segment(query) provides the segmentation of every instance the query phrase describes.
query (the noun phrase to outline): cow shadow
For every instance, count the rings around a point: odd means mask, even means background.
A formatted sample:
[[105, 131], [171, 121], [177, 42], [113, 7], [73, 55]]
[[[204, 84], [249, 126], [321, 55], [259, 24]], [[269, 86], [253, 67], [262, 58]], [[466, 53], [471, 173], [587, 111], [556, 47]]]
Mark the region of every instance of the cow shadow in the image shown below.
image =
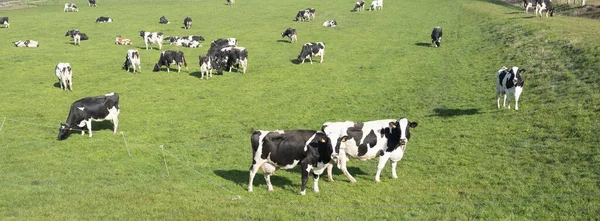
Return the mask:
[[419, 42], [415, 44], [416, 46], [431, 47], [431, 43], [427, 43]]
[[291, 43], [289, 40], [278, 40], [275, 42], [280, 42]]
[[481, 114], [478, 108], [464, 109], [458, 109], [440, 108], [436, 108], [432, 110], [436, 113], [428, 116], [448, 117], [455, 117], [459, 116], [470, 115]]
[[300, 62], [296, 59], [292, 59], [291, 62], [293, 64], [295, 64], [298, 65], [302, 63]]
[[536, 17], [534, 16], [528, 16], [524, 17], [517, 17], [509, 18], [509, 20], [520, 19], [531, 19]]
[[[202, 73], [198, 71], [194, 72], [189, 73], [189, 75], [195, 77], [199, 79], [201, 79], [202, 75]], [[210, 79], [210, 74], [205, 74], [204, 79]], [[213, 78], [214, 76], [214, 75], [218, 75], [217, 73], [213, 72]]]
[[[243, 188], [247, 188], [249, 180], [249, 170], [215, 170], [214, 173], [218, 176], [230, 181]], [[274, 187], [281, 187], [293, 185], [291, 180], [277, 175], [277, 173], [271, 176], [271, 182]], [[255, 176], [253, 186], [257, 187], [258, 186], [266, 186], [266, 182], [265, 182], [263, 174], [260, 169]]]
[[57, 82], [53, 84], [54, 87], [59, 88], [60, 88], [60, 84], [62, 83], [59, 82]]
[[507, 13], [503, 13], [506, 14], [518, 14], [522, 12], [505, 12]]

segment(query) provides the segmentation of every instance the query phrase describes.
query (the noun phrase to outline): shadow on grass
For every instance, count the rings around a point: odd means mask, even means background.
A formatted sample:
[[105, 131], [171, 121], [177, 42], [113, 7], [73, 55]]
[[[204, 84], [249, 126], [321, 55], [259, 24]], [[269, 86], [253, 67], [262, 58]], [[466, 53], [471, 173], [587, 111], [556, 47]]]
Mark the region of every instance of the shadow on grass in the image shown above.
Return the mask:
[[291, 43], [289, 40], [278, 40], [275, 42], [280, 42]]
[[[230, 181], [231, 181], [244, 188], [248, 188], [247, 187], [249, 180], [249, 170], [215, 170], [214, 173], [219, 176]], [[277, 172], [271, 176], [271, 182], [274, 187], [278, 187], [283, 188], [281, 187], [292, 185], [292, 181], [288, 179], [277, 176]], [[254, 178], [254, 182], [253, 186], [256, 188], [258, 186], [266, 188], [266, 183], [263, 175], [262, 170], [259, 170]]]
[[466, 115], [470, 115], [481, 114], [479, 111], [479, 109], [471, 108], [473, 109], [455, 109], [439, 108], [435, 108], [434, 110], [435, 114], [429, 116], [449, 117], [454, 117]]
[[302, 63], [297, 60], [298, 59], [293, 59], [292, 58], [291, 63], [298, 65]]
[[529, 16], [525, 17], [517, 17], [509, 18], [509, 20], [520, 19], [531, 19], [536, 17], [534, 16]]
[[419, 42], [415, 44], [416, 46], [431, 47], [431, 43], [427, 43]]

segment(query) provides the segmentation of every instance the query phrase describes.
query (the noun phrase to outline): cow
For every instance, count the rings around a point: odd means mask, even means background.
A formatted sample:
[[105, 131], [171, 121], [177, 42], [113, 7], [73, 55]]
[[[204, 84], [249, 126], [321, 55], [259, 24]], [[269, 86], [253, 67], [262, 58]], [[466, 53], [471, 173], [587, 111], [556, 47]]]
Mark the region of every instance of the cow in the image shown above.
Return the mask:
[[226, 67], [230, 73], [231, 71], [233, 66], [235, 65], [239, 73], [239, 65], [241, 65], [242, 66], [243, 74], [245, 74], [248, 66], [248, 51], [243, 47], [225, 47], [221, 49], [221, 51], [226, 57], [227, 64]]
[[211, 42], [211, 49], [214, 48], [216, 48], [228, 46], [237, 46], [238, 44], [238, 42], [236, 38], [220, 38]]
[[158, 72], [164, 64], [167, 68], [167, 71], [170, 72], [170, 65], [175, 63], [178, 67], [178, 74], [181, 70], [182, 63], [184, 66], [185, 64], [186, 71], [189, 72], [189, 71], [186, 60], [185, 61], [184, 53], [180, 51], [176, 51], [168, 50], [161, 53], [160, 56], [159, 60], [155, 65], [153, 70], [154, 72]]
[[537, 3], [537, 0], [523, 0], [523, 5], [525, 9], [525, 13], [528, 13], [528, 9], [531, 8], [535, 9], [534, 3], [538, 4]]
[[124, 67], [129, 73], [130, 68], [133, 68], [133, 72], [135, 73], [139, 70], [141, 73], [141, 64], [140, 55], [138, 51], [139, 50], [129, 49], [126, 55], [126, 59], [124, 63]]
[[67, 86], [71, 92], [72, 90], [72, 69], [69, 63], [64, 63], [60, 62], [62, 63], [57, 64], [55, 68], [55, 73], [59, 81], [60, 86], [65, 92], [67, 88]]
[[132, 41], [129, 39], [124, 38], [120, 35], [117, 35], [115, 40], [115, 44], [120, 45], [132, 45]]
[[304, 9], [308, 12], [308, 16], [309, 16], [311, 20], [315, 20], [314, 19], [316, 15], [316, 10], [313, 8], [308, 8]]
[[189, 41], [185, 44], [182, 45], [185, 47], [194, 48], [203, 47], [200, 44], [200, 42], [193, 40], [191, 41]]
[[29, 40], [21, 41], [20, 40], [12, 43], [17, 47], [39, 47], [39, 43], [38, 42], [33, 40]]
[[65, 3], [64, 8], [64, 12], [68, 12], [69, 11], [74, 12], [78, 12], [78, 9], [76, 5], [72, 3]]
[[297, 42], [297, 33], [295, 28], [289, 27], [283, 32], [282, 33], [282, 38], [284, 37], [288, 37], [290, 42], [290, 43]]
[[336, 20], [328, 20], [330, 21], [326, 21], [323, 23], [323, 27], [336, 27], [337, 23]]
[[302, 10], [298, 11], [298, 12], [296, 16], [295, 21], [310, 21], [310, 16], [309, 11], [305, 10]]
[[184, 20], [184, 28], [186, 29], [190, 29], [192, 25], [192, 18], [188, 17], [185, 17]]
[[170, 24], [170, 23], [164, 15], [161, 17], [160, 16], [159, 23], [162, 24]]
[[[391, 160], [392, 174], [392, 178], [398, 178], [396, 171], [397, 162], [401, 160], [405, 152], [407, 143], [410, 138], [410, 128], [415, 128], [419, 124], [416, 122], [411, 122], [406, 118], [394, 119], [379, 120], [364, 122], [353, 122], [349, 121], [343, 122], [327, 122], [323, 124], [322, 130], [331, 140], [334, 145], [334, 152], [338, 154], [337, 162], [337, 166], [352, 183], [357, 181], [347, 170], [346, 163], [348, 160], [347, 156], [361, 160], [367, 160], [379, 156], [379, 161], [375, 181], [380, 183], [380, 178], [381, 172], [388, 160]], [[333, 181], [332, 173], [333, 163], [328, 168], [328, 175], [329, 181]]]
[[510, 97], [513, 93], [515, 100], [515, 110], [518, 110], [518, 104], [519, 98], [523, 90], [524, 83], [524, 79], [522, 75], [527, 70], [521, 69], [515, 66], [510, 69], [504, 66], [497, 72], [496, 85], [496, 91], [497, 107], [500, 108], [500, 95], [504, 93], [504, 101], [502, 106], [506, 106], [507, 96], [508, 98], [508, 109], [510, 109], [510, 105], [511, 99]]
[[80, 47], [81, 35], [79, 30], [74, 30], [73, 33], [72, 37], [73, 39], [73, 44], [75, 45], [79, 45]]
[[63, 140], [67, 138], [71, 130], [81, 128], [81, 135], [85, 134], [84, 126], [87, 126], [89, 137], [92, 137], [92, 121], [101, 121], [108, 120], [112, 121], [114, 125], [113, 134], [117, 134], [118, 122], [118, 115], [120, 114], [119, 103], [119, 98], [118, 94], [113, 92], [103, 96], [89, 97], [83, 98], [74, 102], [70, 108], [69, 114], [65, 123], [60, 125], [57, 140]]
[[214, 59], [212, 59], [210, 55], [205, 54], [199, 56], [199, 62], [201, 73], [201, 78], [199, 79], [204, 79], [205, 74], [206, 75], [208, 79], [208, 77], [212, 78], [212, 71], [215, 63]]
[[148, 50], [148, 46], [149, 42], [152, 50], [153, 49], [152, 44], [153, 43], [157, 43], [159, 47], [159, 50], [162, 50], [163, 33], [161, 32], [146, 32], [142, 30], [140, 31], [140, 35], [144, 40], [146, 46], [146, 50]]
[[372, 1], [370, 8], [371, 11], [376, 10], [382, 10], [383, 8], [383, 0], [376, 0]]
[[91, 7], [97, 7], [96, 2], [96, 0], [88, 0], [88, 6]]
[[112, 22], [113, 21], [112, 18], [108, 17], [100, 16], [102, 17], [100, 17], [96, 19], [96, 23]]
[[442, 28], [438, 26], [434, 28], [431, 35], [432, 47], [440, 47], [442, 35]]
[[234, 5], [235, 4], [235, 0], [227, 0], [228, 5]]
[[4, 25], [5, 28], [10, 28], [9, 19], [9, 17], [0, 17], [0, 25]]
[[305, 196], [309, 173], [312, 171], [314, 185], [313, 188], [315, 192], [319, 192], [318, 182], [320, 176], [325, 170], [333, 159], [337, 157], [334, 153], [331, 140], [322, 132], [311, 130], [280, 130], [270, 131], [258, 130], [253, 132], [251, 137], [252, 155], [252, 164], [249, 169], [250, 173], [248, 189], [249, 193], [253, 191], [253, 180], [258, 170], [262, 168], [268, 191], [272, 191], [273, 187], [270, 180], [270, 176], [278, 169], [291, 169], [300, 164], [301, 170], [301, 182], [302, 182], [300, 194]]
[[170, 45], [179, 46], [183, 46], [185, 44], [189, 43], [189, 40], [188, 39], [184, 39], [173, 37], [175, 38], [170, 38]]
[[357, 1], [353, 10], [354, 12], [358, 11], [362, 11], [360, 10], [364, 11], [364, 2], [365, 4], [364, 0], [359, 0], [361, 1]]
[[546, 13], [546, 17], [548, 17], [549, 14], [552, 18], [553, 16], [553, 11], [554, 13], [550, 0], [537, 0], [536, 9], [535, 7], [536, 13], [536, 18], [538, 13], [539, 13], [540, 17], [543, 17], [543, 12], [545, 9]]
[[72, 30], [68, 30], [65, 35], [65, 36], [69, 36], [73, 38], [74, 36], [75, 31], [78, 31], [80, 36], [80, 40], [87, 40], [89, 39], [87, 35], [84, 33], [79, 32], [79, 30], [78, 29], [74, 29]]
[[305, 59], [309, 59], [312, 65], [312, 56], [319, 56], [320, 58], [320, 63], [324, 62], [323, 61], [325, 46], [323, 42], [314, 42], [312, 43], [307, 43], [303, 45], [302, 50], [300, 54], [296, 60], [300, 63], [304, 63]]

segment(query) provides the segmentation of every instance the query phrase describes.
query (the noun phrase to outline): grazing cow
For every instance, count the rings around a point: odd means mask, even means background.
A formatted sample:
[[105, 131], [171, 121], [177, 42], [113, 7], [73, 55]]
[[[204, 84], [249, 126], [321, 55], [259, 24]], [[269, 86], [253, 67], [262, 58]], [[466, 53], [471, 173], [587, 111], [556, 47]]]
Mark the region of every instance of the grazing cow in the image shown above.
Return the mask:
[[192, 18], [188, 17], [185, 17], [184, 20], [184, 28], [186, 29], [190, 29], [192, 25]]
[[23, 41], [17, 41], [12, 43], [15, 44], [16, 47], [39, 47], [39, 43], [37, 41], [31, 40], [27, 40]]
[[78, 12], [78, 9], [76, 5], [72, 3], [65, 3], [64, 10], [64, 12], [68, 12], [69, 11], [74, 12]]
[[113, 21], [112, 18], [108, 17], [100, 16], [102, 17], [100, 17], [96, 19], [96, 23], [112, 22]]
[[311, 20], [315, 20], [314, 19], [316, 15], [316, 10], [313, 8], [306, 8], [305, 10], [307, 11], [309, 16]]
[[78, 28], [73, 30], [68, 30], [65, 35], [65, 36], [69, 36], [73, 38], [74, 36], [75, 31], [78, 31], [80, 36], [80, 40], [87, 40], [89, 39], [87, 35], [84, 33], [79, 32]]
[[170, 23], [164, 15], [161, 17], [160, 16], [159, 23], [162, 24], [170, 24]]
[[364, 0], [359, 0], [361, 1], [357, 1], [353, 10], [353, 11], [357, 12], [355, 11], [362, 11], [360, 10], [364, 11], [364, 2], [365, 4]]
[[123, 38], [121, 35], [117, 35], [116, 37], [115, 44], [120, 45], [132, 45], [132, 41], [129, 39]]
[[167, 71], [170, 72], [170, 65], [175, 63], [178, 67], [178, 74], [181, 70], [182, 63], [184, 66], [185, 64], [186, 71], [189, 72], [189, 71], [186, 60], [185, 61], [184, 53], [180, 51], [174, 51], [168, 50], [161, 53], [159, 60], [155, 65], [153, 70], [154, 72], [158, 72], [164, 64], [167, 68]]
[[212, 78], [212, 71], [215, 63], [214, 59], [211, 58], [211, 56], [204, 54], [206, 55], [200, 55], [199, 57], [199, 61], [201, 73], [201, 78], [199, 79], [204, 79], [205, 74], [206, 75], [208, 79], [208, 77]]
[[288, 37], [290, 41], [290, 43], [295, 42], [293, 41], [297, 42], [297, 34], [296, 29], [289, 27], [282, 33], [282, 38], [284, 37]]
[[59, 82], [61, 89], [65, 90], [66, 92], [67, 86], [72, 92], [72, 71], [71, 67], [69, 63], [64, 63], [60, 62], [62, 63], [57, 64], [55, 68], [55, 73], [59, 81]]
[[295, 21], [310, 21], [310, 16], [309, 11], [305, 10], [302, 10], [298, 11], [298, 12], [296, 16]]
[[97, 7], [96, 2], [96, 0], [88, 0], [88, 6], [91, 7]]
[[4, 25], [5, 28], [10, 28], [9, 19], [9, 17], [0, 17], [0, 25]]
[[319, 56], [320, 58], [320, 63], [324, 62], [323, 61], [325, 46], [323, 42], [315, 42], [313, 43], [307, 43], [303, 45], [302, 50], [300, 54], [297, 59], [298, 62], [304, 63], [305, 59], [309, 59], [312, 65], [312, 56]]
[[124, 63], [124, 68], [128, 70], [127, 71], [128, 73], [131, 67], [133, 68], [133, 72], [136, 73], [138, 69], [141, 73], [141, 64], [140, 55], [138, 51], [139, 50], [129, 49], [126, 55], [126, 59]]
[[226, 62], [226, 68], [230, 73], [231, 71], [233, 66], [235, 65], [239, 73], [239, 65], [241, 64], [243, 72], [243, 74], [245, 74], [248, 66], [248, 51], [243, 47], [224, 47], [220, 50], [225, 56], [224, 55]]
[[[356, 179], [351, 176], [346, 167], [347, 155], [360, 160], [367, 160], [379, 156], [378, 170], [375, 177], [375, 181], [379, 182], [381, 172], [388, 160], [391, 159], [392, 177], [397, 178], [396, 168], [397, 162], [401, 160], [406, 149], [407, 142], [410, 138], [410, 128], [414, 128], [419, 124], [416, 122], [411, 122], [406, 118], [402, 118], [398, 120], [394, 119], [363, 122], [328, 122], [322, 125], [322, 130], [331, 140], [334, 145], [334, 152], [338, 154], [337, 166], [352, 183], [356, 182]], [[332, 172], [333, 165], [329, 165], [328, 172], [329, 181], [333, 181]]]
[[73, 39], [73, 44], [75, 45], [79, 45], [80, 47], [81, 35], [79, 30], [74, 30], [73, 33], [72, 37]]
[[442, 35], [442, 28], [438, 26], [434, 28], [431, 35], [432, 45], [434, 47], [440, 47]]
[[336, 27], [337, 23], [336, 20], [330, 20], [328, 21], [327, 21], [323, 23], [323, 27]]
[[235, 4], [235, 0], [227, 0], [228, 4], [228, 5], [232, 5]]
[[521, 69], [515, 66], [510, 69], [506, 67], [503, 67], [498, 71], [496, 81], [496, 93], [497, 105], [500, 109], [500, 95], [504, 93], [504, 101], [502, 106], [506, 106], [507, 96], [508, 98], [508, 109], [510, 109], [510, 105], [511, 99], [510, 97], [513, 93], [515, 100], [515, 110], [518, 110], [518, 104], [519, 98], [523, 90], [524, 80], [522, 74], [527, 70]]
[[370, 9], [371, 11], [376, 10], [382, 10], [383, 8], [383, 0], [373, 0]]
[[280, 130], [272, 131], [266, 131], [258, 130], [253, 132], [251, 137], [252, 153], [252, 164], [249, 169], [250, 171], [248, 191], [253, 192], [253, 178], [261, 167], [266, 181], [268, 191], [272, 191], [273, 187], [270, 180], [270, 176], [278, 169], [291, 169], [300, 164], [301, 168], [301, 189], [300, 194], [305, 196], [309, 173], [312, 171], [314, 185], [313, 188], [315, 192], [319, 192], [318, 181], [320, 176], [328, 166], [331, 160], [337, 157], [334, 153], [331, 141], [325, 134], [319, 131], [307, 130], [294, 130], [284, 131]]
[[148, 50], [148, 46], [149, 42], [152, 50], [153, 49], [152, 44], [153, 43], [157, 43], [159, 46], [159, 50], [162, 50], [163, 33], [161, 32], [146, 32], [142, 30], [140, 31], [140, 35], [144, 40], [146, 46], [146, 50]]
[[59, 133], [56, 140], [63, 140], [67, 138], [71, 130], [75, 127], [81, 128], [81, 134], [84, 135], [85, 131], [82, 127], [87, 126], [89, 133], [89, 137], [92, 137], [92, 121], [99, 121], [110, 120], [113, 122], [114, 126], [113, 134], [117, 134], [118, 122], [118, 116], [120, 112], [119, 105], [119, 98], [118, 94], [113, 92], [103, 96], [87, 97], [76, 101], [72, 104], [65, 124], [60, 124]]
[[552, 18], [553, 16], [553, 9], [550, 0], [537, 0], [536, 9], [535, 7], [536, 13], [536, 18], [538, 13], [539, 13], [540, 17], [543, 17], [543, 12], [545, 9], [547, 18], [549, 14]]

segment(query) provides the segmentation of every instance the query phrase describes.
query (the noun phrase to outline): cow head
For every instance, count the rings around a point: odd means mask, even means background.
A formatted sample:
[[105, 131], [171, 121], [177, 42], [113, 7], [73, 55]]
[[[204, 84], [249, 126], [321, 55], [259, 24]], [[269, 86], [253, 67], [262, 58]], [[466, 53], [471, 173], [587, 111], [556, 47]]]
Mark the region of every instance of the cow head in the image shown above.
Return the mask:
[[519, 69], [519, 68], [515, 66], [508, 70], [508, 73], [514, 74], [515, 77], [514, 77], [513, 81], [514, 85], [518, 86], [523, 87], [524, 83], [524, 79], [522, 75], [521, 74], [526, 72], [526, 69]]
[[160, 67], [161, 67], [157, 62], [154, 67], [153, 72], [157, 72], [160, 71]]
[[145, 38], [145, 31], [141, 30], [140, 32], [140, 36], [143, 38]]
[[59, 132], [57, 138], [57, 140], [63, 140], [67, 138], [71, 129], [69, 125], [60, 123]]
[[328, 162], [332, 160], [337, 160], [337, 152], [335, 152], [331, 141], [328, 136], [324, 133], [319, 131], [315, 134], [315, 138], [314, 139], [309, 145], [317, 149], [319, 154], [319, 159]]
[[410, 138], [410, 128], [414, 128], [417, 127], [418, 123], [416, 122], [409, 122], [407, 118], [402, 118], [402, 119], [392, 122], [389, 123], [391, 130], [390, 128], [390, 133], [388, 139], [391, 141], [396, 141], [394, 142], [388, 142], [391, 143], [397, 143], [404, 148], [406, 144]]

